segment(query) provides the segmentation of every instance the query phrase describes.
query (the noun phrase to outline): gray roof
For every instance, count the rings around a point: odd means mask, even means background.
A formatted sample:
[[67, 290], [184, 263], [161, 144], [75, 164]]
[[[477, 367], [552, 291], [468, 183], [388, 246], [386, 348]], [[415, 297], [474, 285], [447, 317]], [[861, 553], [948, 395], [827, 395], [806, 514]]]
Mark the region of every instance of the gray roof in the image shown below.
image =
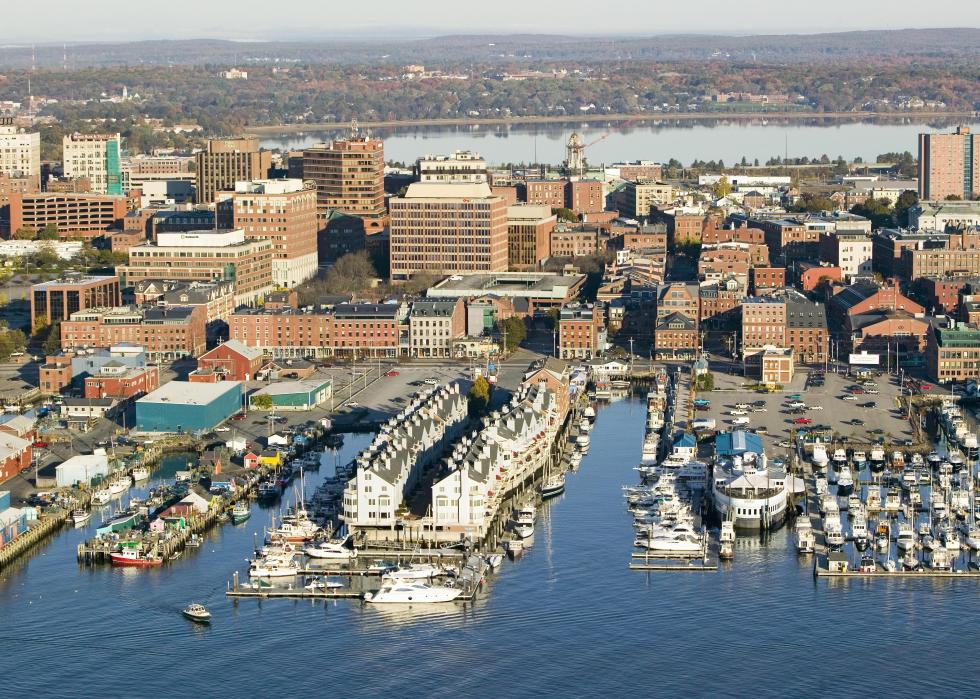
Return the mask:
[[251, 360], [259, 358], [263, 356], [263, 352], [256, 348], [246, 345], [240, 341], [234, 339], [230, 339], [222, 344], [221, 347], [225, 347], [245, 358]]

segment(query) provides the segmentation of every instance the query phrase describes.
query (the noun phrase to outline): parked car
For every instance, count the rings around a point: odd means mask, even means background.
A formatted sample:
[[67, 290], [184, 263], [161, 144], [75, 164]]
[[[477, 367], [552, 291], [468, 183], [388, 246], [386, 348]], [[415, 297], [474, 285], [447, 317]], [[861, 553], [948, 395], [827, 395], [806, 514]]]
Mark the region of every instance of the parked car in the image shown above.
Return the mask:
[[232, 420], [236, 420], [237, 421], [242, 420], [246, 418], [246, 414], [242, 413], [237, 413], [231, 417]]
[[741, 417], [736, 417], [732, 419], [731, 424], [734, 426], [744, 426], [750, 424], [750, 418], [743, 416], [739, 416]]
[[804, 417], [800, 417], [793, 420], [793, 424], [802, 425], [808, 425], [813, 423], [812, 419]]
[[433, 377], [429, 377], [425, 379], [424, 378], [423, 383], [427, 385], [436, 385], [438, 384], [438, 380]]
[[793, 444], [788, 440], [784, 440], [777, 443], [777, 447], [784, 448], [792, 448]]
[[730, 411], [730, 415], [735, 416], [743, 416], [747, 414], [745, 410], [741, 409], [734, 409]]
[[814, 405], [812, 406], [808, 406], [808, 408], [807, 409], [812, 411], [817, 410], [824, 410], [823, 406], [819, 405]]
[[806, 404], [801, 401], [797, 400], [796, 401], [789, 403], [788, 406], [790, 408], [805, 408]]
[[877, 406], [875, 401], [870, 401], [865, 403], [861, 404], [861, 407], [875, 409]]
[[49, 445], [49, 443], [45, 441], [41, 440], [37, 440], [33, 442], [33, 447], [38, 448], [47, 448]]
[[842, 396], [842, 400], [849, 401], [854, 401], [856, 400], [856, 396], [852, 394], [849, 394]]
[[225, 426], [219, 426], [221, 427], [216, 427], [214, 431], [217, 432], [226, 432], [230, 431], [230, 428]]
[[932, 388], [932, 384], [924, 383], [919, 386], [919, 389], [924, 391]]
[[360, 407], [359, 403], [352, 401], [351, 401], [346, 404], [348, 408], [358, 408]]
[[400, 372], [395, 370], [391, 370], [383, 374], [387, 377], [396, 377], [400, 375]]

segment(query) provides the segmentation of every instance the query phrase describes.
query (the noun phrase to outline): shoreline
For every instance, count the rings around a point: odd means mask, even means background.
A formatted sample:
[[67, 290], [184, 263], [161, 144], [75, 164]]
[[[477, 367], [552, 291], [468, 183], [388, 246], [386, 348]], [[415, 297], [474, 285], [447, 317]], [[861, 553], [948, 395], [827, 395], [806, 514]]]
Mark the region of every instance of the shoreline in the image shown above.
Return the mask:
[[[980, 118], [980, 112], [974, 111], [945, 112], [941, 111], [920, 111], [896, 113], [862, 112], [792, 112], [736, 112], [728, 113], [682, 112], [652, 116], [641, 114], [588, 114], [584, 115], [430, 119], [357, 121], [360, 128], [439, 127], [493, 125], [552, 124], [616, 121], [654, 122], [677, 121], [729, 120], [740, 121], [755, 119], [777, 119], [796, 120], [819, 119], [832, 120], [867, 119], [871, 118], [883, 120], [938, 118]], [[316, 123], [251, 126], [246, 129], [247, 133], [258, 136], [269, 136], [344, 129], [350, 126], [349, 122], [323, 122]]]

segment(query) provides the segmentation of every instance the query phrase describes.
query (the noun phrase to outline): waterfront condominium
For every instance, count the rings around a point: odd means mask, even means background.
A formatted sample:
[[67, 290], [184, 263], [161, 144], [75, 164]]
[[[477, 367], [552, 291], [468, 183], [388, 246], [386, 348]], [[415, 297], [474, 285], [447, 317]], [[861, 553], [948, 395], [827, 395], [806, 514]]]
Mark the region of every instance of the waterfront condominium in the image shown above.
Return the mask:
[[63, 136], [63, 173], [66, 178], [73, 179], [85, 178], [89, 181], [92, 192], [99, 194], [122, 195], [121, 139], [119, 134], [88, 134], [74, 133]]
[[234, 191], [236, 183], [240, 181], [260, 180], [266, 178], [272, 165], [271, 152], [260, 149], [258, 139], [253, 137], [241, 137], [209, 140], [207, 150], [197, 153], [196, 166], [196, 202], [206, 204], [213, 204], [218, 191]]
[[508, 228], [507, 205], [504, 198], [493, 194], [487, 184], [461, 184], [415, 183], [410, 185], [405, 195], [390, 200], [391, 229], [390, 234], [390, 273], [393, 280], [404, 281], [419, 273], [438, 275], [498, 272], [506, 271], [508, 266]]
[[305, 186], [301, 179], [278, 180], [258, 180], [236, 183], [233, 201], [234, 227], [244, 230], [246, 239], [272, 241], [274, 252], [272, 265], [273, 281], [280, 286], [291, 288], [315, 276], [318, 268], [316, 190]]
[[980, 193], [980, 135], [970, 133], [969, 128], [961, 126], [952, 134], [919, 134], [919, 198], [925, 200], [940, 200], [954, 195], [963, 199], [968, 199]]
[[383, 230], [386, 222], [384, 188], [384, 149], [382, 140], [354, 135], [350, 138], [334, 140], [331, 144], [320, 143], [303, 150], [303, 179], [315, 183], [317, 194], [317, 208], [321, 219], [326, 220], [332, 211], [360, 218], [368, 235], [379, 233]]

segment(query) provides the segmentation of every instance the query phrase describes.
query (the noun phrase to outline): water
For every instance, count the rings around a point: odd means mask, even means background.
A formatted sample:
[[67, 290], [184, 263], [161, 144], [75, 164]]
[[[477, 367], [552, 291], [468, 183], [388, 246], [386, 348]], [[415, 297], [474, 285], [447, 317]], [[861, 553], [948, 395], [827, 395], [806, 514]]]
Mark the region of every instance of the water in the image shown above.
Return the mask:
[[[185, 696], [352, 696], [564, 697], [720, 695], [861, 695], [885, 689], [894, 696], [974, 694], [977, 674], [972, 638], [980, 603], [975, 580], [813, 580], [810, 561], [796, 557], [785, 528], [763, 545], [750, 538], [739, 539], [734, 563], [715, 573], [637, 573], [626, 569], [633, 535], [619, 486], [635, 482], [645, 415], [644, 402], [622, 400], [599, 412], [591, 449], [563, 495], [542, 508], [532, 551], [492, 576], [487, 596], [471, 605], [453, 605], [408, 613], [389, 611], [352, 601], [228, 600], [222, 595], [234, 569], [244, 570], [255, 533], [268, 521], [268, 512], [254, 506], [252, 519], [238, 527], [223, 525], [211, 531], [201, 548], [156, 571], [77, 566], [74, 547], [92, 531], [67, 531], [21, 565], [0, 573], [0, 617], [3, 621], [3, 694], [86, 697], [173, 696], [176, 688]], [[189, 601], [205, 601], [215, 617], [210, 628], [194, 626], [178, 613]], [[342, 463], [368, 442], [364, 436], [349, 436], [340, 455]]]
[[[446, 154], [458, 148], [478, 151], [490, 163], [543, 162], [557, 164], [565, 160], [565, 145], [572, 131], [579, 131], [587, 144], [613, 129], [609, 136], [588, 148], [588, 159], [593, 164], [642, 159], [665, 162], [674, 157], [686, 165], [697, 159], [708, 161], [722, 159], [729, 166], [737, 164], [744, 155], [750, 163], [757, 157], [763, 165], [770, 157], [781, 156], [818, 158], [825, 153], [833, 160], [839, 155], [849, 160], [859, 156], [872, 163], [878, 154], [890, 152], [917, 151], [917, 135], [921, 132], [951, 131], [957, 120], [859, 120], [815, 119], [801, 120], [701, 120], [662, 122], [643, 122], [624, 128], [612, 123], [490, 125], [446, 127], [407, 127], [374, 129], [373, 133], [385, 140], [385, 157], [391, 161], [411, 163], [423, 154]], [[296, 149], [342, 135], [346, 130], [270, 136], [261, 139], [266, 148]], [[965, 119], [975, 132], [980, 125], [976, 120]]]

